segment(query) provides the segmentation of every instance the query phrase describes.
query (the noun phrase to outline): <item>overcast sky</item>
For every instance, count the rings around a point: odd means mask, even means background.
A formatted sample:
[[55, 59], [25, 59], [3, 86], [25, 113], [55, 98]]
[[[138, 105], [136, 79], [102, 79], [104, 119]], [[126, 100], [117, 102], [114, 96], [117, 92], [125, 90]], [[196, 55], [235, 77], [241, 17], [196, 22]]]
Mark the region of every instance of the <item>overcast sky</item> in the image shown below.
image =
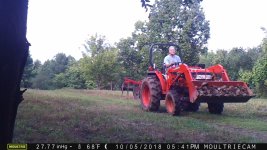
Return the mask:
[[[120, 38], [125, 38], [132, 35], [131, 34], [134, 29], [134, 23], [139, 20], [144, 21], [148, 15], [141, 6], [140, 0], [29, 0], [28, 21], [28, 28], [27, 37], [32, 46], [30, 48], [30, 52], [34, 60], [38, 59], [43, 62], [48, 59], [50, 59], [56, 54], [60, 52], [74, 56], [77, 60], [82, 56], [83, 44], [88, 37], [97, 33], [101, 35], [105, 35], [108, 42], [112, 44], [119, 41]], [[260, 27], [267, 27], [267, 0], [204, 0], [202, 4], [206, 17], [210, 22], [210, 31], [211, 37], [208, 42], [208, 46], [209, 50], [226, 49], [230, 49], [233, 47], [251, 47], [259, 45], [264, 35]]]

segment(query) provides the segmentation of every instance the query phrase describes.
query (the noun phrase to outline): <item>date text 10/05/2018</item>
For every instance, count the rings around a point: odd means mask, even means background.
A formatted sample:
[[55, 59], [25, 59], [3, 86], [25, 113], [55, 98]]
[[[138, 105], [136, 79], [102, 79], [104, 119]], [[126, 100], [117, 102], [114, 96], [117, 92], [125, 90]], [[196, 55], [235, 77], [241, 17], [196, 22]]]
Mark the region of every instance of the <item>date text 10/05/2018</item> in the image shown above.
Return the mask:
[[243, 149], [250, 150], [256, 149], [256, 144], [242, 144], [236, 143], [226, 144], [222, 143], [218, 144], [196, 144], [178, 144], [180, 143], [172, 144], [168, 144], [166, 143], [162, 144], [158, 143], [160, 144], [115, 144], [114, 143], [113, 148], [121, 150], [124, 149], [128, 149], [132, 150], [137, 149], [144, 149], [151, 150], [149, 149], [163, 150], [167, 149], [168, 150], [174, 150], [178, 149], [185, 150], [195, 150], [204, 149], [208, 150], [210, 149], [235, 150], [239, 150]]

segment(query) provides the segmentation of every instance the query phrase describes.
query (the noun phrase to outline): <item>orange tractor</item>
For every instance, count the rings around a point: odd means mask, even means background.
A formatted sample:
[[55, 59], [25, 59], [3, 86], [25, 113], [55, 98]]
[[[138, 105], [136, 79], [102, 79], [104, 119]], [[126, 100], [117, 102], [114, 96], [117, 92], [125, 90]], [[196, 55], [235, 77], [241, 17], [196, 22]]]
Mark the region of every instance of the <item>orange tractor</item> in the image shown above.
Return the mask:
[[247, 102], [250, 98], [254, 97], [253, 93], [248, 87], [246, 83], [238, 81], [230, 81], [226, 71], [221, 65], [217, 65], [206, 68], [205, 69], [205, 65], [189, 66], [181, 62], [176, 67], [166, 68], [166, 73], [161, 72], [155, 65], [153, 58], [154, 48], [159, 46], [163, 47], [174, 46], [179, 49], [178, 45], [169, 43], [165, 44], [151, 44], [149, 52], [149, 63], [150, 63], [148, 71], [146, 78], [142, 80], [140, 93], [140, 98], [142, 109], [146, 111], [159, 111], [160, 101], [165, 100], [166, 109], [169, 114], [174, 115], [179, 115], [183, 111], [198, 111], [200, 103], [207, 103], [209, 112], [213, 114], [221, 114], [224, 107], [224, 103]]

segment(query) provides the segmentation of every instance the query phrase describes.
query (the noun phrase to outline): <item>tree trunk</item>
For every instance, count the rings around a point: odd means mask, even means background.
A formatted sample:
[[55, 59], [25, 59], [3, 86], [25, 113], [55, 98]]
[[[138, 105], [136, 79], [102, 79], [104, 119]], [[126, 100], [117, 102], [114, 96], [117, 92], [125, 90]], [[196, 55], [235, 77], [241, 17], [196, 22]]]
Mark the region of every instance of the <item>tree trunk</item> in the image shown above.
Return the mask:
[[0, 0], [0, 143], [7, 143], [12, 142], [14, 126], [17, 112], [18, 105], [22, 101], [23, 97], [22, 98], [23, 91], [20, 91], [20, 84], [25, 64], [27, 59], [29, 46], [26, 37], [27, 14], [28, 8], [28, 0]]

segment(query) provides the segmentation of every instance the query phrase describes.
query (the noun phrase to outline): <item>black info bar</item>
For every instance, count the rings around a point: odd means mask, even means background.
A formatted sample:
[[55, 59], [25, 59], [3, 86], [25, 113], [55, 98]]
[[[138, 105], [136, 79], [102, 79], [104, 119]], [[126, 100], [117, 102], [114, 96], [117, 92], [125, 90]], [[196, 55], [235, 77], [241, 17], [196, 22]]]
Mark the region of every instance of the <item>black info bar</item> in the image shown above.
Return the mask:
[[265, 149], [267, 148], [267, 144], [261, 143], [35, 143], [19, 144], [15, 144], [11, 143], [13, 144], [1, 145], [1, 149], [14, 150], [252, 150]]

